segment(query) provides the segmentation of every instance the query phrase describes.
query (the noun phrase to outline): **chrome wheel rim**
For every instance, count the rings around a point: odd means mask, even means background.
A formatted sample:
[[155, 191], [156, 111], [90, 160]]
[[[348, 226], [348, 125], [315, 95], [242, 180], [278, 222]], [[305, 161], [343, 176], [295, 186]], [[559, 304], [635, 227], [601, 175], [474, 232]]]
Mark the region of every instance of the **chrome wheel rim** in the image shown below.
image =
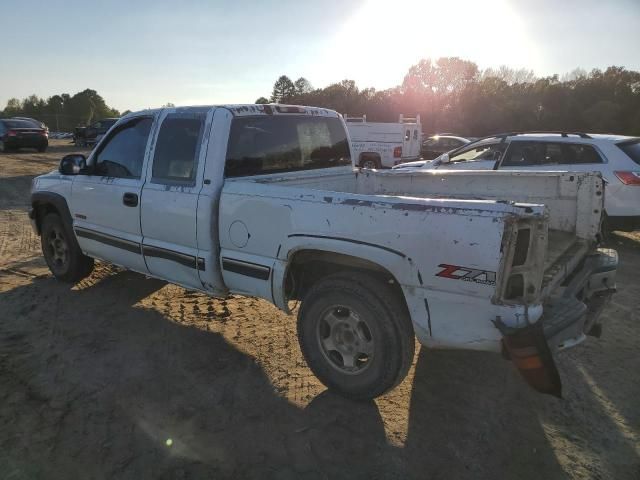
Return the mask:
[[354, 310], [342, 305], [334, 305], [324, 310], [317, 325], [316, 333], [319, 346], [325, 358], [332, 367], [342, 373], [353, 375], [360, 374], [370, 366], [375, 354], [375, 345], [371, 330], [366, 320]]
[[52, 228], [48, 234], [45, 245], [47, 251], [47, 255], [52, 265], [56, 269], [61, 269], [66, 265], [69, 257], [69, 250], [65, 236], [59, 228]]

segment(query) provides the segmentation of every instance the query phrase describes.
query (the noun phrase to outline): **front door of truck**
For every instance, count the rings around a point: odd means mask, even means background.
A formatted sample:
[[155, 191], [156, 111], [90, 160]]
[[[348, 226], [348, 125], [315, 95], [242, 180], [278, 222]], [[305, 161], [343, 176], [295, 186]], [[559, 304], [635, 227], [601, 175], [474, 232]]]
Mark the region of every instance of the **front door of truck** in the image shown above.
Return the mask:
[[82, 250], [90, 256], [103, 259], [145, 274], [147, 270], [141, 251], [140, 199], [148, 150], [149, 138], [154, 120], [153, 115], [143, 115], [129, 119], [110, 131], [108, 136], [88, 158], [88, 173], [75, 176], [73, 182], [70, 208], [74, 224], [74, 229]]
[[[197, 213], [207, 147], [208, 136], [204, 134], [211, 126], [211, 117], [206, 109], [179, 112], [174, 109], [165, 110], [161, 118], [151, 162], [147, 169], [147, 179], [142, 194], [141, 226], [143, 237], [143, 253], [150, 273], [189, 288], [206, 289], [198, 273], [216, 267], [199, 254], [197, 228]], [[203, 209], [210, 212], [212, 207], [203, 205]], [[206, 235], [211, 233], [201, 232]]]

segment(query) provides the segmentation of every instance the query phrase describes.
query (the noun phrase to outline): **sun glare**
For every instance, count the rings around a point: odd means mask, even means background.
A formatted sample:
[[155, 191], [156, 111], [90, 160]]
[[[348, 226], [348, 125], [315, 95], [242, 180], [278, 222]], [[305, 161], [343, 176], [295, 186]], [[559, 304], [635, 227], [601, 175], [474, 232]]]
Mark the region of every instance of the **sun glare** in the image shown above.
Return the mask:
[[[359, 86], [391, 87], [400, 83], [409, 67], [423, 58], [435, 59], [442, 56], [456, 56], [476, 62], [482, 68], [507, 64], [514, 67], [527, 66], [532, 69], [538, 64], [536, 50], [527, 37], [524, 24], [507, 0], [437, 0], [407, 0], [403, 2], [394, 2], [386, 0], [369, 0], [351, 17], [335, 35], [323, 61], [317, 63], [317, 70], [312, 77], [321, 83], [328, 83], [347, 78], [355, 79]], [[322, 69], [322, 64], [333, 66], [330, 70]]]

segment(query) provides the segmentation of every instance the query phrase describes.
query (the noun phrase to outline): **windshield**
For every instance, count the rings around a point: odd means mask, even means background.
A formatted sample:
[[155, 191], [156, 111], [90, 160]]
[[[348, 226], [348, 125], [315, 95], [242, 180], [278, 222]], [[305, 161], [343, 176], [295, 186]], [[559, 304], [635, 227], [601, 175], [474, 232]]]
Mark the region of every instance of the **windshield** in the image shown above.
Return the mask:
[[287, 171], [305, 170], [351, 165], [349, 146], [344, 127], [340, 119], [329, 117], [296, 116], [264, 116], [235, 118], [232, 124], [226, 159], [225, 176], [230, 177], [265, 174]]

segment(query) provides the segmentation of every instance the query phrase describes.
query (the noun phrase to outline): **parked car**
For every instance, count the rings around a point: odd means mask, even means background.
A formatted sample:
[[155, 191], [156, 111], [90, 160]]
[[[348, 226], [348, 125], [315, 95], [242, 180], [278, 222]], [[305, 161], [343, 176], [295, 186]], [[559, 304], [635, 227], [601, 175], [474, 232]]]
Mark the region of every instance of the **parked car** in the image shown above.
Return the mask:
[[601, 173], [606, 183], [604, 229], [609, 230], [632, 230], [640, 228], [640, 138], [627, 136], [560, 132], [528, 133], [511, 133], [486, 137], [443, 155], [432, 162], [416, 162], [400, 165], [401, 168], [497, 170], [565, 171], [581, 172], [596, 171]]
[[24, 148], [34, 148], [43, 153], [48, 147], [48, 134], [46, 129], [36, 126], [30, 121], [19, 119], [0, 119], [0, 152], [7, 152]]
[[335, 112], [322, 108], [275, 105], [228, 105], [215, 107], [168, 108], [138, 112], [119, 120], [88, 156], [72, 154], [62, 158], [58, 171], [37, 177], [32, 185], [30, 219], [41, 240], [43, 255], [53, 275], [61, 281], [76, 282], [91, 273], [94, 257], [219, 298], [231, 293], [263, 298], [290, 314], [292, 301], [301, 301], [296, 325], [305, 361], [325, 385], [351, 398], [374, 398], [397, 385], [405, 377], [414, 357], [415, 336], [426, 347], [505, 351], [528, 382], [542, 392], [560, 395], [560, 379], [551, 353], [576, 345], [599, 329], [598, 316], [615, 289], [616, 251], [596, 249], [603, 199], [603, 182], [598, 174], [551, 172], [399, 172], [353, 169], [345, 121]]
[[74, 142], [79, 146], [91, 146], [98, 142], [106, 133], [119, 119], [117, 118], [106, 118], [93, 123], [86, 127], [76, 127], [74, 130]]
[[442, 154], [458, 148], [469, 143], [469, 139], [463, 137], [451, 135], [445, 135], [441, 134], [439, 135], [431, 136], [422, 143], [421, 148], [421, 158], [427, 160], [434, 159]]
[[346, 123], [351, 141], [351, 146], [353, 153], [353, 166], [371, 169], [390, 168], [400, 163], [416, 160], [420, 157], [420, 147], [422, 132], [420, 116], [408, 117], [401, 114], [397, 123], [389, 122], [368, 122], [365, 114], [361, 117], [345, 116]]

